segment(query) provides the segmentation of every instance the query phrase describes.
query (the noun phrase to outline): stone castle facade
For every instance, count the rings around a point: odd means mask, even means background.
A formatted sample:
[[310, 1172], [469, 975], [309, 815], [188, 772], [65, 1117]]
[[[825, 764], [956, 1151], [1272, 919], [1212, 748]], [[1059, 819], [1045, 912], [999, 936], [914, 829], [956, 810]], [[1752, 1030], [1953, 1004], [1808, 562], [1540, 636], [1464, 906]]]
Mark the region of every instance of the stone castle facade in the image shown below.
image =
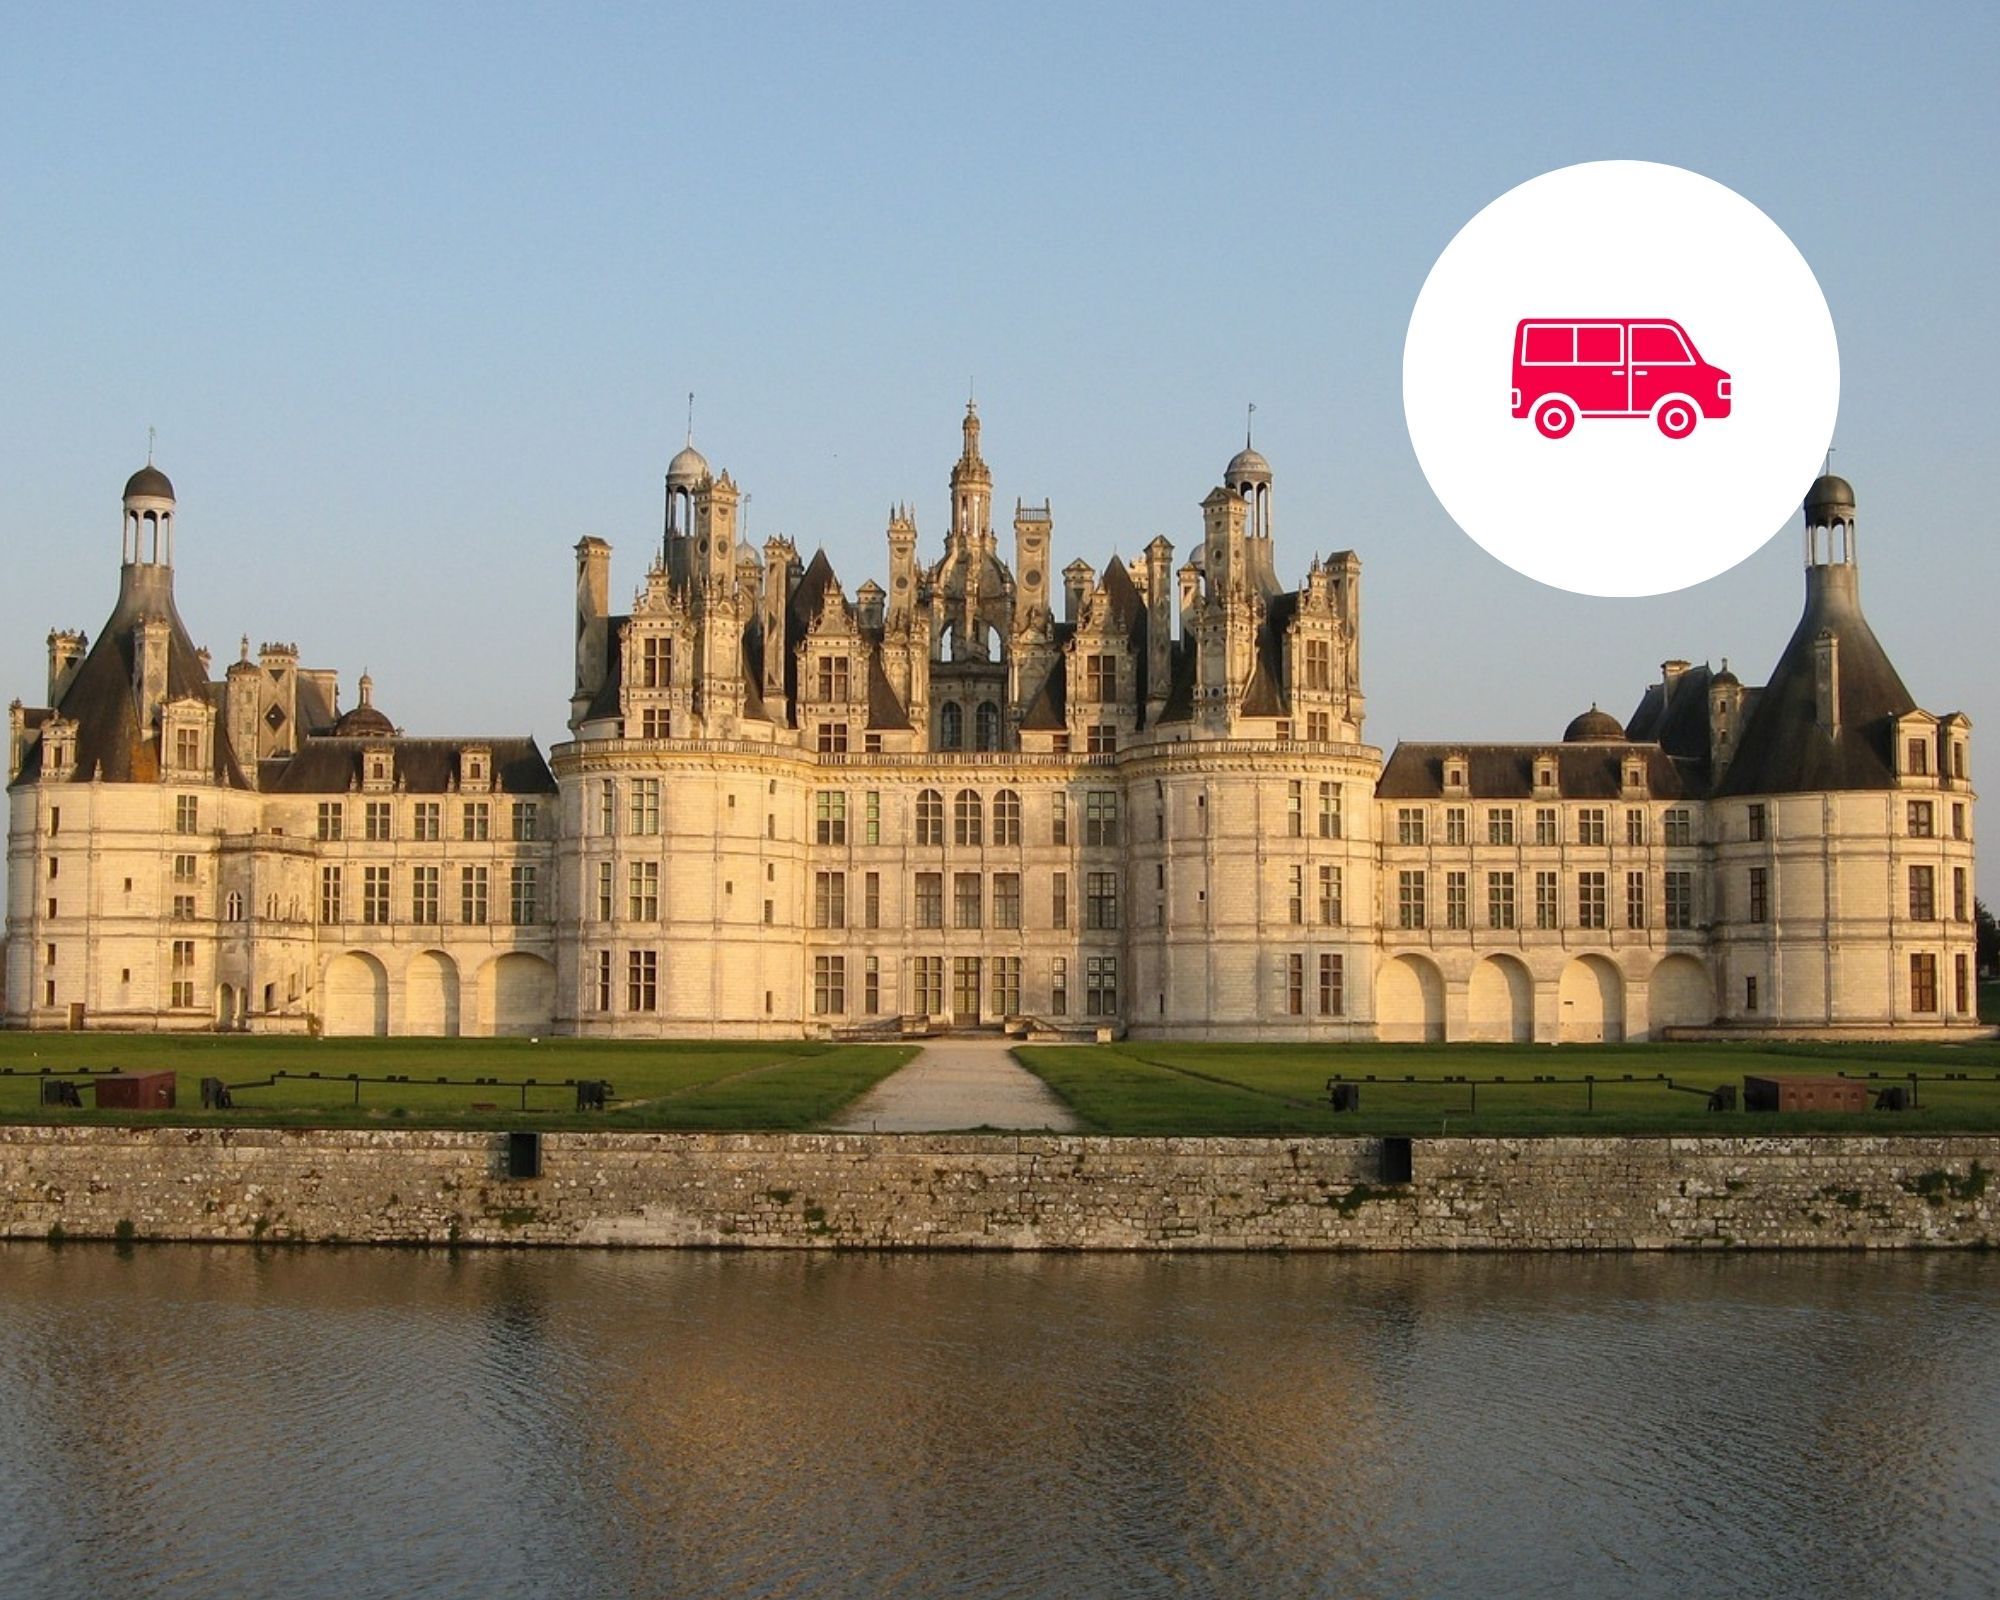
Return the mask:
[[1670, 660], [1626, 724], [1592, 707], [1546, 744], [1401, 744], [1387, 759], [1363, 740], [1360, 562], [1351, 550], [1316, 555], [1295, 589], [1278, 579], [1271, 465], [1247, 444], [1203, 501], [1200, 549], [1178, 566], [1164, 537], [1131, 560], [1056, 569], [1050, 509], [1017, 504], [1005, 555], [976, 411], [968, 406], [941, 556], [923, 562], [913, 510], [890, 512], [888, 582], [846, 591], [823, 554], [738, 536], [738, 486], [688, 445], [669, 465], [663, 536], [628, 612], [612, 612], [611, 547], [593, 537], [577, 545], [572, 737], [546, 756], [524, 738], [409, 738], [375, 705], [369, 679], [341, 713], [336, 676], [271, 643], [214, 674], [174, 605], [172, 484], [150, 463], [126, 484], [119, 601], [98, 637], [52, 632], [46, 708], [12, 707], [6, 1017], [12, 1026], [421, 1034], [554, 1032], [606, 1037], [789, 1036], [992, 1026], [1209, 1038], [1578, 1041], [1654, 1039], [1670, 1028], [1746, 1033], [1963, 1035], [1976, 1027], [1968, 719], [1918, 710], [1860, 611], [1852, 489], [1827, 476], [1806, 497], [1806, 610], [1766, 685]]

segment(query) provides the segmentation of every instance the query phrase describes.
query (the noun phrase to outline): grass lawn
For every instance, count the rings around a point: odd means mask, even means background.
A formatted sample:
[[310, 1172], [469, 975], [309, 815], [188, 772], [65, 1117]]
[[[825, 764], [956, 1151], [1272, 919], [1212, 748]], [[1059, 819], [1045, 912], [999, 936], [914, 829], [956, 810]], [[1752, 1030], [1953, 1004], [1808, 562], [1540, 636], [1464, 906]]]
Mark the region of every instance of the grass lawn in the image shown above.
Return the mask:
[[[497, 1127], [736, 1130], [795, 1130], [817, 1126], [912, 1056], [910, 1047], [795, 1042], [619, 1042], [558, 1039], [325, 1039], [190, 1035], [0, 1033], [0, 1120], [241, 1125]], [[177, 1109], [168, 1113], [95, 1112], [89, 1086], [81, 1086], [84, 1111], [42, 1107], [37, 1082], [44, 1067], [71, 1072], [87, 1068], [176, 1072]], [[201, 1111], [199, 1081], [212, 1075], [235, 1087], [276, 1073], [319, 1074], [234, 1090], [234, 1110]], [[574, 1088], [563, 1081], [590, 1078], [611, 1082], [613, 1110], [577, 1114]], [[352, 1082], [349, 1074], [370, 1078], [405, 1077], [407, 1083]], [[488, 1084], [437, 1084], [437, 1078], [499, 1080]]]
[[[1090, 1047], [1023, 1047], [1015, 1055], [1067, 1102], [1090, 1131], [1121, 1135], [1703, 1133], [2000, 1131], [2000, 1045], [1830, 1045], [1736, 1044], [1588, 1046], [1126, 1044]], [[1745, 1075], [1831, 1075], [1877, 1072], [1886, 1084], [1904, 1074], [1968, 1073], [1965, 1083], [1919, 1083], [1920, 1110], [1813, 1116], [1707, 1112], [1703, 1096], [1670, 1090], [1657, 1076], [1703, 1088], [1740, 1083]], [[1360, 1085], [1360, 1111], [1336, 1116], [1328, 1103], [1325, 1081], [1335, 1075]], [[1595, 1075], [1594, 1109], [1587, 1109], [1584, 1083], [1531, 1084], [1537, 1075], [1574, 1079]], [[1422, 1080], [1507, 1077], [1509, 1084], [1477, 1084], [1456, 1083], [1401, 1081], [1407, 1075]]]

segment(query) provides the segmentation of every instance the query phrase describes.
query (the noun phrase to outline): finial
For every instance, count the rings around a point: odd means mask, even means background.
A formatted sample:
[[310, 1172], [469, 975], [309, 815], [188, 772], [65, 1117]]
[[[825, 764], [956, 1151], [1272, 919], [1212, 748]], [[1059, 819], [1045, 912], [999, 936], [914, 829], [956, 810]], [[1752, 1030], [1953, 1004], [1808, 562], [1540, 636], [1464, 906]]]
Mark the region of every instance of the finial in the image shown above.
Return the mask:
[[1247, 408], [1246, 433], [1246, 449], [1252, 448], [1252, 440], [1254, 428], [1254, 414], [1257, 406], [1252, 401]]
[[247, 663], [250, 655], [250, 644], [246, 633], [241, 636], [240, 643], [240, 660]]
[[692, 447], [692, 427], [694, 411], [695, 393], [691, 390], [688, 395], [688, 405], [686, 443], [688, 447]]
[[153, 464], [157, 429], [152, 426], [148, 426], [148, 450], [147, 463], [149, 467]]

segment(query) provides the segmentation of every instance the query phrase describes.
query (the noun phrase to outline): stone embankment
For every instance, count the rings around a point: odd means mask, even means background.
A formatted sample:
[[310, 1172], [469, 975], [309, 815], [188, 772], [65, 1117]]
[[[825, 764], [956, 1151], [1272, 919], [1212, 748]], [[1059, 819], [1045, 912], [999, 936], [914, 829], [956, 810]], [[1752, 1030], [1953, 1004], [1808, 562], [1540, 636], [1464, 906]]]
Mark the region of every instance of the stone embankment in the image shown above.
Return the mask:
[[519, 1245], [1194, 1250], [1893, 1248], [2000, 1244], [2000, 1137], [1898, 1137], [1419, 1139], [1410, 1142], [1408, 1182], [1385, 1181], [1384, 1141], [1368, 1139], [1114, 1139], [1065, 1135], [956, 1135], [573, 1133], [539, 1135], [540, 1175], [510, 1178], [506, 1135], [455, 1131], [297, 1130], [0, 1126], [0, 1237]]

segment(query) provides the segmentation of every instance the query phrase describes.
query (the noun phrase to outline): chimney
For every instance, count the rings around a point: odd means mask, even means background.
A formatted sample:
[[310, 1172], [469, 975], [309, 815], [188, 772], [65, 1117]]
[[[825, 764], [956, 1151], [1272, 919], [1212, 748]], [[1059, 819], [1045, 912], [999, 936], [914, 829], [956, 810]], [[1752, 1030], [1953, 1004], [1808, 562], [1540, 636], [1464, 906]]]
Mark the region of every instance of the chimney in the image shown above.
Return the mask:
[[1172, 625], [1176, 607], [1172, 565], [1173, 547], [1164, 536], [1158, 536], [1145, 547], [1147, 617], [1147, 720], [1152, 722], [1164, 707], [1169, 684]]
[[1661, 663], [1662, 684], [1667, 698], [1671, 698], [1675, 685], [1680, 677], [1689, 670], [1690, 664], [1687, 660], [1671, 659]]
[[1839, 712], [1838, 639], [1832, 630], [1822, 628], [1814, 640], [1814, 671], [1815, 719], [1818, 726], [1830, 736], [1839, 733]]
[[572, 702], [572, 725], [573, 729], [605, 682], [608, 666], [608, 600], [611, 547], [604, 540], [591, 536], [580, 540], [576, 547], [576, 655], [575, 690]]
[[87, 652], [87, 637], [82, 631], [54, 630], [48, 636], [49, 663], [47, 705], [52, 708], [58, 706], [62, 696], [74, 678]]
[[1065, 586], [1065, 620], [1072, 623], [1078, 621], [1085, 596], [1090, 590], [1094, 575], [1088, 563], [1079, 558], [1071, 562], [1063, 571]]

